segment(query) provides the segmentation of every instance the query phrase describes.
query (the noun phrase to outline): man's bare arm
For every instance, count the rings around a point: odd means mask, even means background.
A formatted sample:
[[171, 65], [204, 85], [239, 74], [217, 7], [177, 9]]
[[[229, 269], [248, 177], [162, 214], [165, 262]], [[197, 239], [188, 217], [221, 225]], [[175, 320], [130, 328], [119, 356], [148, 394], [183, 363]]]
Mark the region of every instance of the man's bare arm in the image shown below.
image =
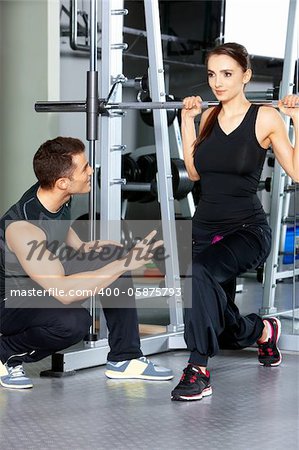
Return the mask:
[[[63, 266], [58, 258], [53, 258], [53, 254], [44, 247], [42, 252], [38, 251], [32, 253], [32, 241], [39, 243], [45, 243], [45, 235], [43, 231], [37, 227], [29, 223], [23, 221], [11, 223], [6, 231], [6, 240], [9, 247], [15, 254], [27, 275], [46, 290], [54, 288], [56, 292], [63, 291], [63, 295], [55, 295], [55, 298], [64, 304], [69, 304], [74, 302], [83, 300], [90, 295], [73, 296], [73, 292], [80, 292], [90, 290], [95, 291], [108, 286], [123, 274], [129, 270], [134, 270], [144, 265], [152, 255], [151, 251], [162, 244], [159, 240], [154, 246], [149, 247], [148, 243], [140, 243], [136, 248], [131, 251], [132, 254], [130, 260], [125, 258], [111, 262], [104, 267], [93, 271], [83, 272], [66, 276], [64, 270]], [[147, 242], [156, 234], [153, 231], [148, 237]], [[136, 253], [137, 249], [139, 254], [139, 258], [136, 258]]]

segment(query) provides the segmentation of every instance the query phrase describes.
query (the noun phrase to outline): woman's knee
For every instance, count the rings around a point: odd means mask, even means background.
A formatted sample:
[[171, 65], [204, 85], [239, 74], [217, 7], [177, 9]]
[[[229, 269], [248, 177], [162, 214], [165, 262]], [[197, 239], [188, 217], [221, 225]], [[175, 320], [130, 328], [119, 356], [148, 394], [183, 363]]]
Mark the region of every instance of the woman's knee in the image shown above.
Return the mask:
[[194, 258], [193, 265], [193, 274], [199, 273], [202, 277], [207, 274], [219, 283], [224, 283], [230, 280], [235, 277], [240, 273], [238, 261], [236, 257], [232, 251], [226, 246], [223, 246], [220, 242], [217, 249], [216, 246], [211, 246], [202, 252]]

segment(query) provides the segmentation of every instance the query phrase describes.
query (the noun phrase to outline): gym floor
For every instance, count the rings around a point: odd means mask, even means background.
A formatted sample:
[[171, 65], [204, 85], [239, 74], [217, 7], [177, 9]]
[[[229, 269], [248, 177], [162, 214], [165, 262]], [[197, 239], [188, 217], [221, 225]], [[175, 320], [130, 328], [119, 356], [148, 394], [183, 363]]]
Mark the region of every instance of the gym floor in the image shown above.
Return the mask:
[[[298, 353], [284, 352], [282, 365], [274, 369], [258, 366], [256, 349], [252, 348], [241, 351], [223, 351], [210, 361], [211, 380], [213, 388], [213, 396], [194, 402], [171, 402], [169, 393], [177, 383], [189, 354], [183, 350], [151, 356], [153, 362], [173, 369], [175, 377], [172, 381], [160, 382], [133, 380], [107, 380], [104, 374], [105, 366], [78, 371], [76, 375], [63, 378], [39, 378], [39, 372], [50, 367], [49, 359], [25, 367], [27, 373], [33, 380], [34, 388], [26, 391], [0, 390], [0, 436], [1, 447], [10, 450], [16, 449], [95, 450], [115, 449], [124, 450], [177, 450], [203, 446], [209, 450], [228, 449], [245, 450], [252, 449], [299, 450], [299, 412], [298, 403], [299, 375]], [[245, 314], [261, 295], [254, 295], [262, 288], [248, 279], [241, 294], [237, 294], [237, 301]], [[247, 297], [246, 306], [241, 306]]]

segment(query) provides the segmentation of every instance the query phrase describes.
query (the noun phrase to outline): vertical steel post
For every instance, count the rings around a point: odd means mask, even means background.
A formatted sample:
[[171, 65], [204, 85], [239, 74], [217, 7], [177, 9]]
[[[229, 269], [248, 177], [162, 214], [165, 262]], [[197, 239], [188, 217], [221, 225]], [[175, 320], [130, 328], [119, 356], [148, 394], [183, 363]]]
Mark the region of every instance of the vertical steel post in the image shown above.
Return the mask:
[[[123, 113], [120, 111], [112, 111], [108, 117], [104, 115], [100, 116], [100, 154], [99, 160], [101, 177], [100, 196], [100, 232], [101, 238], [106, 240], [110, 239], [119, 241], [121, 236], [121, 162], [122, 150], [126, 149], [122, 144], [122, 123]], [[101, 98], [107, 98], [113, 83], [119, 75], [122, 75], [123, 61], [123, 56], [122, 52], [124, 48], [123, 39], [123, 17], [126, 12], [123, 8], [124, 0], [102, 0], [101, 4], [102, 44], [100, 94]], [[122, 100], [122, 85], [120, 82], [114, 91], [110, 101], [120, 103]], [[101, 309], [100, 316], [100, 338], [107, 338], [107, 333], [106, 322]]]
[[224, 43], [225, 37], [224, 31], [225, 29], [225, 0], [222, 0], [221, 5], [220, 22], [220, 28], [219, 41], [219, 45], [221, 45]]
[[[87, 139], [89, 142], [89, 163], [93, 170], [93, 173], [91, 179], [91, 190], [89, 196], [89, 237], [92, 242], [96, 237], [96, 193], [97, 189], [96, 178], [95, 151], [96, 153], [96, 141], [98, 138], [98, 85], [97, 58], [97, 0], [90, 0], [90, 15], [89, 19], [90, 39], [90, 69], [87, 73], [87, 108], [86, 121]], [[96, 317], [96, 311], [95, 298], [93, 295], [90, 300], [90, 311], [92, 318], [92, 322], [89, 339], [92, 341], [97, 340], [95, 323]]]
[[[108, 239], [119, 240], [121, 227], [121, 157], [122, 151], [125, 147], [121, 144], [122, 138], [122, 118], [124, 113], [121, 111], [112, 111], [109, 116], [100, 116], [100, 123], [101, 128], [100, 149], [101, 182], [100, 203], [101, 225], [101, 239]], [[103, 0], [101, 4], [102, 16], [102, 46], [101, 73], [100, 94], [101, 98], [107, 98], [112, 85], [116, 78], [122, 74], [123, 61], [123, 56], [122, 52], [124, 48], [123, 39], [123, 16], [126, 12], [123, 9], [123, 0]], [[122, 99], [122, 87], [121, 82], [116, 88], [110, 101], [119, 103]]]
[[[274, 305], [275, 297], [275, 292], [277, 277], [279, 246], [281, 230], [281, 224], [283, 208], [283, 204], [285, 180], [285, 173], [276, 160], [275, 163], [271, 197], [270, 222], [273, 238], [272, 248], [265, 267], [265, 279], [262, 308], [260, 310], [261, 315], [277, 313], [277, 309]], [[283, 71], [280, 93], [280, 98], [293, 92], [293, 83], [295, 70], [295, 66], [297, 58], [297, 41], [296, 39], [298, 31], [298, 0], [290, 0], [288, 18], [288, 22], [285, 49]], [[285, 125], [288, 128], [290, 124], [290, 117], [284, 116]]]
[[[158, 182], [163, 234], [163, 238], [167, 254], [172, 256], [165, 261], [166, 271], [166, 287], [181, 288], [178, 257], [178, 253], [175, 220], [174, 200], [172, 186], [172, 179], [168, 130], [166, 110], [153, 110], [156, 149], [158, 172]], [[158, 102], [165, 101], [165, 87], [160, 24], [158, 0], [144, 0], [145, 15], [146, 23], [149, 64], [149, 69], [150, 91], [153, 102]], [[182, 300], [180, 296], [175, 297], [171, 297], [169, 301], [170, 313], [170, 322], [169, 331], [176, 331], [183, 328], [183, 317]]]

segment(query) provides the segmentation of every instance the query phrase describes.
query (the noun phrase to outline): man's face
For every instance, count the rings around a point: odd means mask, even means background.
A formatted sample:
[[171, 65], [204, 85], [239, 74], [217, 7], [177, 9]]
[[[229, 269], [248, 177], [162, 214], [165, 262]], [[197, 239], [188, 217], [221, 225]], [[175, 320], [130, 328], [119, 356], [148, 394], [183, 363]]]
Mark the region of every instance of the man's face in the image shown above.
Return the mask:
[[93, 170], [87, 161], [86, 156], [84, 152], [77, 154], [72, 156], [73, 166], [74, 166], [74, 170], [72, 174], [69, 178], [69, 194], [79, 194], [86, 193], [90, 192], [91, 187], [91, 183], [90, 181]]

